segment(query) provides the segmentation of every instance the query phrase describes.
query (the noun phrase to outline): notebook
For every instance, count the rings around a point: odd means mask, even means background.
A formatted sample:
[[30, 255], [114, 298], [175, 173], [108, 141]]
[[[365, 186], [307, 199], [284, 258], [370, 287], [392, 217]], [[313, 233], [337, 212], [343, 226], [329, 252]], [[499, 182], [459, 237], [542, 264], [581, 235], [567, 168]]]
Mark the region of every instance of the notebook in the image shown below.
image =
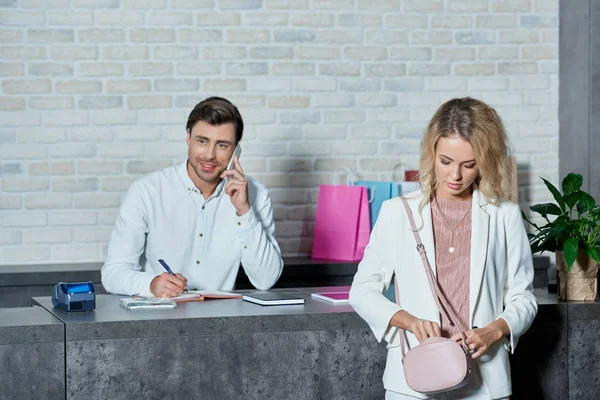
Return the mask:
[[177, 307], [177, 303], [171, 299], [155, 298], [121, 298], [119, 300], [120, 306], [128, 310], [145, 309], [173, 309]]
[[241, 298], [242, 296], [241, 294], [233, 293], [225, 291], [213, 290], [191, 290], [187, 292], [172, 298], [171, 299], [178, 302], [195, 301], [202, 301], [206, 299], [228, 299]]
[[[178, 296], [168, 298], [168, 300], [173, 300], [177, 302], [202, 301], [206, 299], [229, 299], [240, 298], [243, 296], [240, 294], [225, 291], [213, 290], [190, 290], [187, 292], [185, 292]], [[153, 299], [156, 297], [148, 297], [144, 295], [135, 295], [132, 297], [137, 299], [142, 298], [146, 298]]]
[[243, 294], [242, 299], [246, 301], [265, 306], [278, 305], [289, 305], [304, 304], [306, 300], [301, 296], [278, 292], [272, 291], [254, 291], [254, 292]]
[[321, 293], [312, 293], [311, 296], [318, 299], [323, 300], [334, 303], [349, 303], [349, 292], [323, 292]]

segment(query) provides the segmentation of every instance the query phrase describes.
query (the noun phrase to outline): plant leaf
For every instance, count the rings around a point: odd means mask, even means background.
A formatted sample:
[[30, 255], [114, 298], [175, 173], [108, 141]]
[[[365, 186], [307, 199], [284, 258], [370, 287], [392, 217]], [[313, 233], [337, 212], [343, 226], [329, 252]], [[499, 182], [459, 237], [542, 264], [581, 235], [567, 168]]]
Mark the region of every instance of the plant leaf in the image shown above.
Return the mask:
[[595, 261], [600, 263], [600, 249], [599, 249], [595, 247], [590, 247], [586, 246], [585, 251], [587, 255]]
[[571, 210], [575, 204], [581, 200], [584, 196], [585, 193], [581, 191], [577, 190], [577, 191], [566, 194], [563, 198], [569, 210]]
[[534, 227], [539, 230], [540, 228], [534, 223], [529, 220], [524, 212], [521, 210], [522, 217], [524, 221], [525, 221]]
[[547, 218], [547, 215], [561, 215], [562, 211], [556, 204], [552, 203], [543, 203], [541, 204], [537, 204], [530, 207], [530, 210], [536, 212], [540, 214], [545, 218]]
[[561, 193], [559, 191], [554, 185], [545, 179], [541, 178], [545, 184], [546, 186], [552, 194], [554, 198], [559, 205], [563, 211], [565, 211], [564, 204]]
[[578, 205], [579, 207], [579, 204], [583, 204], [586, 210], [589, 212], [593, 210], [596, 204], [594, 198], [586, 192], [580, 191], [581, 195]]
[[553, 243], [548, 242], [544, 242], [540, 239], [535, 239], [537, 240], [532, 241], [530, 245], [532, 253], [532, 254], [541, 253], [544, 251], [548, 251], [553, 252], [555, 251], [556, 247]]
[[556, 238], [557, 237], [552, 236], [549, 234], [542, 239], [537, 243], [537, 247], [538, 251], [542, 251], [540, 252], [547, 251], [554, 252], [559, 249], [558, 242]]
[[551, 237], [555, 239], [558, 244], [561, 240], [561, 237], [564, 230], [568, 228], [569, 224], [567, 222], [563, 221], [555, 221], [554, 225], [550, 230], [547, 237]]
[[570, 238], [566, 240], [563, 248], [565, 260], [567, 264], [569, 271], [570, 271], [576, 259], [578, 252], [579, 248], [579, 244], [577, 239]]
[[582, 175], [573, 173], [569, 173], [562, 181], [562, 189], [564, 194], [566, 195], [574, 192], [580, 190], [583, 183], [583, 179]]

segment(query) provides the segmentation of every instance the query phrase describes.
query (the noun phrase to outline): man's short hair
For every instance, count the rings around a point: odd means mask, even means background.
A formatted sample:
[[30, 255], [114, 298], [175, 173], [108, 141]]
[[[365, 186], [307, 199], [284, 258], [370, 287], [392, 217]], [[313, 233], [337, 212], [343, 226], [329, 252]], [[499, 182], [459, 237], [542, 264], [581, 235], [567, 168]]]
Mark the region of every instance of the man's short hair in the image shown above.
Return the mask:
[[198, 121], [203, 121], [213, 126], [218, 126], [229, 123], [233, 123], [236, 136], [236, 144], [242, 140], [244, 124], [242, 118], [236, 106], [226, 99], [221, 97], [209, 97], [196, 105], [189, 115], [186, 126], [186, 130], [190, 135], [192, 129]]

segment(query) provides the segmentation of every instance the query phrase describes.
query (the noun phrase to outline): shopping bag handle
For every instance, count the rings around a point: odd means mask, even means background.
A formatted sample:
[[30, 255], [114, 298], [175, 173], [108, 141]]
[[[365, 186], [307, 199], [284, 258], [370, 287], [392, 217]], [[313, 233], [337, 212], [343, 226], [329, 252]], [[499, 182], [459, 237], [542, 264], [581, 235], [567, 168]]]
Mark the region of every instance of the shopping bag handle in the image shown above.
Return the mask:
[[[345, 172], [346, 178], [346, 185], [349, 186], [355, 186], [354, 182], [356, 182], [357, 178], [352, 169], [345, 167], [341, 168], [343, 169], [341, 170]], [[375, 186], [371, 187], [367, 187], [367, 189], [370, 189], [370, 195], [368, 200], [369, 204], [372, 204], [375, 198], [375, 194], [376, 188]], [[331, 178], [331, 184], [335, 186], [335, 181], [336, 173], [334, 173]], [[342, 171], [337, 171], [338, 174]]]
[[336, 178], [337, 174], [344, 172], [346, 176], [346, 180], [345, 184], [348, 186], [352, 186], [352, 182], [357, 180], [355, 175], [353, 171], [349, 168], [347, 167], [343, 167], [342, 169], [335, 172], [331, 177], [331, 185], [336, 185]]

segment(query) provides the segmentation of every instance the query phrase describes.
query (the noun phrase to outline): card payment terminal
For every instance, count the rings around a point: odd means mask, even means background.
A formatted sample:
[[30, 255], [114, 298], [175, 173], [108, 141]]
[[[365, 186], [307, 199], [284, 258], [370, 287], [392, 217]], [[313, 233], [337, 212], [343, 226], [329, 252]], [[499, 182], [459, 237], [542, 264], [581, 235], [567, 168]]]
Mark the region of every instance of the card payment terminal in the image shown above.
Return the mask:
[[63, 307], [67, 312], [76, 311], [93, 311], [95, 308], [95, 290], [94, 283], [90, 281], [86, 282], [77, 282], [71, 283], [59, 282], [54, 288], [52, 296], [52, 302], [55, 307]]

